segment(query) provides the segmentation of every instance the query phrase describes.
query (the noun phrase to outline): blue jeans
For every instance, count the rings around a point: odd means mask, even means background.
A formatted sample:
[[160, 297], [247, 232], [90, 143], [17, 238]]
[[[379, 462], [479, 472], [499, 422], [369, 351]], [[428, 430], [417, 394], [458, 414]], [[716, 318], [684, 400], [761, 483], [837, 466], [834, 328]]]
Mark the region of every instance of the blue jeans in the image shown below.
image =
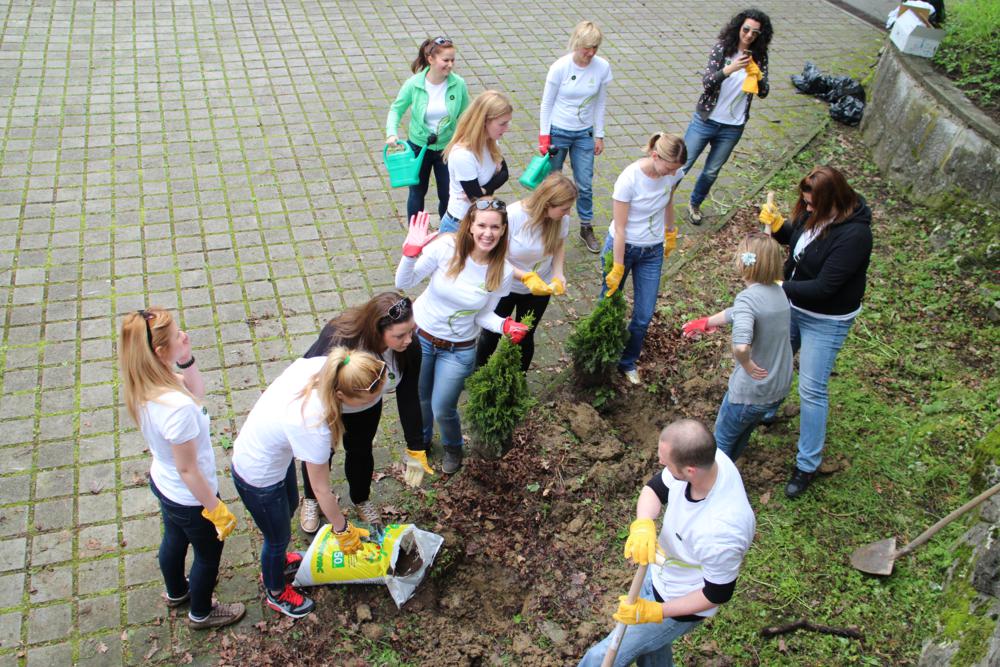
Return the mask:
[[[679, 621], [668, 618], [659, 623], [638, 624], [627, 626], [614, 662], [614, 667], [626, 667], [634, 662], [640, 667], [672, 667], [672, 642], [697, 627], [702, 621]], [[600, 642], [590, 648], [579, 663], [579, 667], [600, 667], [611, 641], [610, 634]], [[648, 569], [639, 597], [651, 600], [654, 598], [651, 576], [652, 569]]]
[[828, 408], [828, 383], [837, 355], [845, 340], [853, 323], [853, 319], [842, 321], [813, 317], [792, 307], [790, 336], [793, 352], [799, 353], [800, 438], [798, 442], [797, 467], [804, 472], [813, 472], [820, 466], [824, 446]]
[[[212, 595], [217, 582], [220, 561], [224, 543], [218, 540], [215, 526], [201, 515], [203, 507], [180, 505], [166, 498], [150, 479], [151, 491], [159, 501], [164, 531], [158, 554], [158, 559], [168, 596], [178, 599], [190, 591], [190, 615], [202, 619], [212, 611]], [[193, 548], [194, 554], [189, 576], [185, 579], [185, 560], [189, 544]]]
[[439, 233], [454, 233], [458, 231], [460, 224], [460, 220], [456, 218], [446, 211], [441, 218], [441, 223], [439, 227]]
[[715, 424], [714, 437], [718, 448], [724, 452], [734, 462], [742, 453], [747, 444], [754, 429], [766, 415], [776, 411], [782, 401], [780, 400], [767, 404], [738, 404], [729, 402], [729, 394], [727, 390], [720, 407]]
[[293, 459], [289, 466], [284, 480], [266, 487], [256, 487], [249, 484], [241, 478], [234, 469], [232, 473], [235, 487], [241, 499], [263, 535], [263, 544], [261, 548], [261, 566], [264, 584], [269, 591], [282, 591], [285, 587], [285, 557], [291, 534], [290, 521], [298, 505], [298, 495], [296, 473]]
[[[632, 316], [628, 326], [629, 339], [617, 366], [623, 372], [635, 369], [641, 352], [645, 336], [655, 308], [659, 288], [663, 259], [663, 246], [659, 244], [648, 246], [635, 246], [626, 244], [624, 258], [624, 272], [619, 289], [623, 289], [628, 276], [632, 272], [634, 293]], [[600, 258], [613, 250], [613, 238], [608, 234]], [[601, 259], [602, 285], [600, 297], [604, 297], [607, 288], [603, 278], [606, 274]]]
[[590, 224], [593, 218], [593, 207], [592, 186], [594, 167], [594, 143], [593, 128], [575, 131], [564, 130], [552, 125], [550, 129], [551, 145], [560, 149], [550, 160], [553, 171], [560, 171], [569, 152], [574, 179], [579, 191], [576, 204], [579, 220], [584, 224]]
[[[443, 152], [426, 149], [419, 173], [419, 183], [409, 187], [409, 192], [407, 204], [407, 221], [418, 212], [424, 210], [425, 197], [429, 187], [430, 174], [433, 168], [438, 199], [438, 216], [443, 217], [446, 211], [449, 198], [449, 174], [447, 166], [443, 159]], [[409, 145], [415, 154], [419, 154], [421, 147], [409, 141]]]
[[459, 397], [464, 387], [465, 379], [475, 371], [476, 346], [457, 349], [447, 349], [437, 348], [422, 336], [418, 336], [422, 353], [418, 390], [423, 421], [424, 434], [424, 442], [428, 444], [432, 440], [435, 417], [439, 426], [442, 445], [449, 447], [461, 447], [463, 443], [461, 423], [457, 407]]
[[686, 131], [684, 140], [689, 158], [684, 166], [685, 175], [689, 173], [695, 162], [702, 152], [706, 145], [710, 145], [709, 153], [690, 196], [691, 205], [699, 206], [708, 196], [710, 190], [717, 178], [722, 167], [727, 161], [743, 133], [745, 125], [729, 125], [710, 120], [703, 120], [696, 112]]

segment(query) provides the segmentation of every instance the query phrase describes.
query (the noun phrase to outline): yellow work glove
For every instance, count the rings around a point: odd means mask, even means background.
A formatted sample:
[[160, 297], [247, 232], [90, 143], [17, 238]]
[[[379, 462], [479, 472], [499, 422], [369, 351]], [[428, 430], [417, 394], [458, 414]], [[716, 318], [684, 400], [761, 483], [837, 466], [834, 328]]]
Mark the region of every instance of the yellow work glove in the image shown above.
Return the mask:
[[635, 603], [629, 603], [626, 595], [619, 596], [619, 606], [617, 611], [612, 617], [617, 621], [629, 625], [651, 623], [661, 623], [663, 619], [663, 613], [662, 604], [653, 600], [649, 600], [642, 598], [637, 598]]
[[549, 287], [552, 291], [553, 295], [565, 295], [565, 285], [563, 281], [558, 277], [554, 277], [552, 281], [549, 283]]
[[227, 507], [223, 501], [219, 500], [215, 508], [210, 511], [204, 508], [201, 513], [203, 517], [210, 521], [216, 528], [218, 541], [223, 541], [232, 533], [237, 524], [236, 518]]
[[755, 62], [751, 59], [745, 69], [746, 77], [742, 85], [742, 91], [747, 93], [758, 94], [759, 91], [758, 82], [762, 76], [762, 72]]
[[348, 520], [345, 528], [343, 532], [338, 532], [330, 528], [336, 538], [341, 551], [345, 554], [352, 554], [357, 552], [361, 548], [361, 539], [369, 536], [369, 531], [355, 526]]
[[762, 207], [759, 216], [760, 223], [768, 226], [772, 233], [776, 233], [783, 225], [785, 220], [780, 214], [776, 205], [765, 203]]
[[677, 242], [677, 229], [676, 227], [672, 230], [665, 230], [664, 243], [664, 256], [665, 260], [676, 248]]
[[614, 263], [612, 269], [605, 277], [605, 283], [607, 287], [606, 296], [610, 297], [617, 291], [619, 287], [624, 274], [624, 264]]
[[427, 459], [427, 452], [406, 449], [406, 469], [404, 477], [404, 481], [408, 486], [415, 487], [420, 486], [425, 473], [433, 475], [435, 472], [430, 466]]
[[529, 289], [532, 295], [537, 296], [549, 296], [553, 293], [551, 287], [543, 281], [537, 273], [532, 271], [527, 273], [521, 278], [521, 282]]
[[632, 560], [640, 565], [647, 565], [655, 562], [656, 550], [658, 545], [655, 523], [651, 518], [635, 519], [630, 526], [630, 531], [624, 549], [624, 557]]

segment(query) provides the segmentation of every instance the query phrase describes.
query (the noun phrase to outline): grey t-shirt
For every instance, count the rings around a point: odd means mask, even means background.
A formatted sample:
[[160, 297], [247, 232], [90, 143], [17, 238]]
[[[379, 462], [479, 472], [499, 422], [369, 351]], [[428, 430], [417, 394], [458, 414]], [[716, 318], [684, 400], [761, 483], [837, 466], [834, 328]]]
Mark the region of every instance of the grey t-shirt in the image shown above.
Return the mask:
[[738, 362], [729, 380], [729, 399], [730, 403], [763, 405], [776, 402], [784, 398], [789, 392], [793, 372], [792, 351], [790, 341], [790, 305], [781, 286], [754, 283], [738, 294], [732, 307], [725, 311], [727, 321], [732, 323], [732, 345], [751, 344], [751, 358], [755, 363], [769, 372], [765, 379], [758, 381], [751, 378]]

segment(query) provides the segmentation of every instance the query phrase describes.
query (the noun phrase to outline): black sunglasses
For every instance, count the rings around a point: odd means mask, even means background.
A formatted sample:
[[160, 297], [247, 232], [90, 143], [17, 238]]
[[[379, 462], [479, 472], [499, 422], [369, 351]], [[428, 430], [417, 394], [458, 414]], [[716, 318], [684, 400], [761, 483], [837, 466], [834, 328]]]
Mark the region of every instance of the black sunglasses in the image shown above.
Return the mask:
[[487, 210], [491, 209], [506, 212], [506, 205], [504, 201], [496, 199], [487, 200], [485, 199], [477, 199], [473, 202], [473, 206], [478, 210]]
[[749, 26], [742, 26], [741, 30], [744, 33], [751, 33], [758, 37], [761, 33], [761, 31], [753, 28]]
[[403, 297], [389, 308], [386, 315], [380, 318], [380, 323], [385, 326], [409, 319], [412, 309], [412, 301], [407, 297]]
[[442, 36], [440, 36], [433, 39], [433, 43], [439, 46], [451, 46], [454, 44], [450, 38]]
[[156, 318], [156, 314], [143, 309], [137, 311], [138, 315], [143, 318], [145, 324], [149, 349], [155, 354], [155, 350], [153, 344], [151, 329], [149, 322]]

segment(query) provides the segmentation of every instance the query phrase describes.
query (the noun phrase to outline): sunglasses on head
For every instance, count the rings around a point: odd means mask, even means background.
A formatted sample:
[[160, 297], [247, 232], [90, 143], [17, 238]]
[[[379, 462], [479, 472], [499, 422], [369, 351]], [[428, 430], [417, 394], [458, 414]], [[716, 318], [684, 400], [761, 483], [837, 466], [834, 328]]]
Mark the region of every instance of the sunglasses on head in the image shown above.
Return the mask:
[[491, 209], [499, 211], [506, 211], [506, 205], [504, 201], [496, 199], [487, 200], [483, 199], [478, 199], [473, 202], [473, 206], [478, 210], [487, 210]]
[[743, 26], [741, 29], [744, 34], [752, 34], [758, 37], [761, 33], [760, 29], [755, 29], [749, 26]]
[[407, 297], [403, 297], [389, 308], [386, 315], [380, 317], [380, 322], [385, 325], [397, 323], [409, 319], [412, 309], [412, 301]]
[[366, 387], [354, 387], [355, 391], [364, 391], [371, 392], [374, 388], [380, 381], [386, 373], [387, 365], [384, 360], [378, 360], [381, 365], [380, 369], [378, 373], [370, 385]]
[[454, 44], [450, 38], [442, 36], [440, 36], [433, 39], [433, 44], [440, 46], [451, 46]]
[[144, 319], [148, 345], [151, 351], [155, 353], [152, 336], [151, 329], [149, 322], [156, 318], [156, 314], [152, 312], [143, 309], [137, 311], [138, 315]]

